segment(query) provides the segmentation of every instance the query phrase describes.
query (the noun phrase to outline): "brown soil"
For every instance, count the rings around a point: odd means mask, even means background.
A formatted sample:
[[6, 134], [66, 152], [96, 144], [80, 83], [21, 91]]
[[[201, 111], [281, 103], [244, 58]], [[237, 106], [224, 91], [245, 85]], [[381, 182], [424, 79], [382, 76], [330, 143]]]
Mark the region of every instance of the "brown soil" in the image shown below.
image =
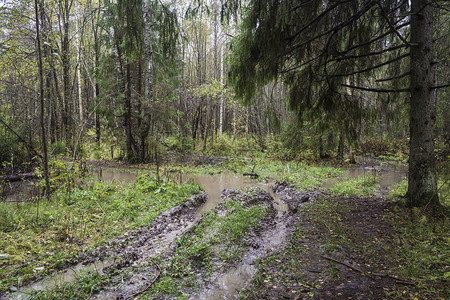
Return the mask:
[[[385, 218], [392, 213], [392, 205], [380, 198], [333, 197], [323, 192], [300, 193], [285, 183], [277, 183], [273, 189], [287, 205], [288, 211], [275, 211], [269, 194], [260, 190], [253, 194], [251, 199], [243, 197], [242, 191], [224, 190], [223, 198], [239, 198], [250, 206], [259, 203], [272, 203], [271, 212], [253, 232], [249, 232], [242, 243], [247, 247], [240, 261], [225, 264], [218, 260], [212, 262], [212, 273], [207, 276], [201, 265], [193, 268], [202, 290], [184, 289], [186, 295], [202, 295], [215, 285], [215, 281], [231, 269], [244, 265], [254, 266], [257, 270], [253, 278], [240, 293], [239, 297], [243, 299], [373, 299], [414, 298], [418, 289], [416, 283], [398, 273], [395, 267], [399, 264], [395, 245], [401, 237]], [[111, 284], [94, 298], [101, 299], [123, 299], [136, 298], [156, 280], [161, 272], [154, 258], [158, 256], [160, 266], [170, 260], [176, 246], [174, 239], [187, 233], [203, 220], [194, 220], [195, 211], [206, 200], [203, 193], [157, 217], [149, 227], [129, 232], [78, 259], [87, 263], [108, 257], [114, 258], [115, 263], [104, 271], [112, 276]], [[219, 214], [226, 213], [223, 204], [216, 208]], [[161, 299], [172, 299], [174, 295], [162, 295]], [[223, 299], [235, 299], [237, 295]], [[271, 239], [271, 244], [265, 243]]]
[[354, 197], [342, 198], [336, 198], [328, 197], [327, 201], [339, 203], [336, 207], [349, 207], [349, 210], [334, 211], [330, 223], [335, 216], [342, 226], [338, 226], [338, 233], [333, 231], [308, 213], [308, 208], [298, 213], [298, 219], [297, 228], [303, 229], [293, 235], [287, 248], [273, 257], [275, 258], [260, 262], [260, 277], [256, 283], [255, 279], [243, 294], [249, 299], [376, 299], [409, 298], [410, 294], [416, 291], [415, 283], [405, 278], [401, 278], [396, 274], [394, 253], [389, 249], [393, 239], [399, 238], [398, 234], [383, 218], [390, 209], [390, 205], [385, 200], [378, 198], [367, 198], [363, 199]]

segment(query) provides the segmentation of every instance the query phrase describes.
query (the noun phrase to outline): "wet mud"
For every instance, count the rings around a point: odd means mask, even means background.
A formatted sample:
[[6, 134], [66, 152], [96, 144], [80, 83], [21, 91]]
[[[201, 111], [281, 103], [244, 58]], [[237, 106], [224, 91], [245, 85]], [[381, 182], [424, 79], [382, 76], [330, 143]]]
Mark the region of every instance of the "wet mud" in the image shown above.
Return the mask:
[[[241, 177], [236, 181], [225, 182], [229, 176], [222, 175], [205, 177], [216, 182], [212, 184], [207, 183], [206, 193], [195, 195], [186, 202], [160, 214], [149, 226], [130, 231], [106, 243], [90, 252], [81, 254], [75, 262], [86, 267], [102, 265], [94, 271], [111, 276], [110, 284], [92, 299], [132, 299], [140, 296], [164, 271], [159, 267], [170, 261], [177, 248], [176, 240], [184, 235], [189, 236], [197, 226], [203, 222], [202, 213], [211, 210], [222, 216], [231, 213], [223, 203], [229, 199], [237, 200], [247, 206], [263, 205], [267, 207], [267, 214], [255, 228], [245, 234], [240, 246], [242, 250], [239, 258], [231, 262], [225, 262], [218, 257], [213, 257], [211, 270], [206, 271], [201, 264], [193, 265], [193, 272], [198, 281], [195, 287], [186, 287], [183, 293], [193, 299], [237, 299], [242, 291], [255, 290], [254, 279], [261, 271], [257, 261], [281, 252], [292, 244], [291, 236], [299, 224], [313, 233], [302, 237], [302, 245], [306, 252], [301, 273], [302, 280], [313, 283], [308, 286], [299, 286], [294, 279], [289, 279], [287, 284], [263, 284], [260, 291], [261, 299], [296, 299], [311, 298], [310, 292], [316, 290], [314, 298], [323, 299], [346, 296], [356, 293], [367, 295], [374, 280], [357, 274], [340, 265], [333, 264], [318, 255], [324, 242], [315, 230], [315, 226], [301, 209], [319, 197], [329, 197], [328, 193], [324, 191], [299, 192], [284, 181], [271, 184], [260, 183]], [[355, 211], [366, 214], [368, 219], [378, 218], [383, 208], [383, 200], [378, 199], [374, 207], [372, 203], [359, 201]], [[337, 268], [341, 274], [349, 274], [346, 281], [329, 280], [331, 265]], [[56, 285], [48, 278], [31, 285], [34, 290], [50, 289]], [[267, 272], [277, 273], [285, 264], [289, 264], [290, 257], [285, 257], [278, 263], [267, 267]], [[359, 223], [354, 227], [363, 234], [378, 234], [379, 230]], [[350, 254], [343, 248], [335, 253], [339, 259], [346, 259]], [[241, 188], [253, 186], [250, 190], [229, 189], [230, 186]], [[157, 299], [172, 299], [173, 295], [163, 295]], [[372, 166], [363, 166], [364, 171], [372, 172]], [[220, 243], [214, 246], [217, 251], [221, 250]], [[404, 175], [403, 171], [398, 171], [400, 177]], [[357, 217], [352, 221], [357, 222]]]
[[[116, 239], [89, 254], [85, 261], [94, 261], [103, 257], [116, 257], [116, 263], [104, 269], [104, 273], [115, 274], [110, 285], [105, 287], [103, 291], [93, 298], [98, 299], [132, 299], [148, 288], [149, 283], [153, 282], [159, 274], [159, 265], [168, 265], [178, 247], [174, 240], [184, 234], [189, 238], [197, 226], [203, 222], [203, 217], [196, 217], [197, 213], [195, 208], [205, 201], [202, 195], [200, 200], [194, 200], [195, 205], [189, 204], [178, 206], [160, 215], [152, 224], [149, 229], [131, 232], [124, 236]], [[250, 281], [257, 270], [254, 264], [256, 260], [281, 250], [285, 245], [287, 237], [291, 234], [297, 222], [295, 210], [279, 211], [270, 193], [258, 188], [250, 188], [246, 190], [224, 189], [221, 194], [222, 203], [218, 203], [213, 210], [222, 216], [231, 213], [223, 203], [229, 199], [241, 202], [246, 206], [263, 205], [267, 207], [267, 214], [255, 228], [246, 233], [239, 246], [243, 248], [239, 260], [225, 262], [214, 254], [211, 263], [210, 271], [206, 271], [201, 263], [192, 265], [194, 275], [198, 280], [195, 288], [186, 286], [183, 294], [190, 295], [190, 299], [237, 299], [240, 292]], [[289, 199], [290, 207], [297, 208], [306, 201], [313, 200], [316, 195], [299, 194], [285, 183], [278, 183], [273, 186], [285, 199]], [[174, 295], [161, 295], [159, 299], [170, 299]], [[217, 254], [221, 249], [221, 243], [214, 246]]]

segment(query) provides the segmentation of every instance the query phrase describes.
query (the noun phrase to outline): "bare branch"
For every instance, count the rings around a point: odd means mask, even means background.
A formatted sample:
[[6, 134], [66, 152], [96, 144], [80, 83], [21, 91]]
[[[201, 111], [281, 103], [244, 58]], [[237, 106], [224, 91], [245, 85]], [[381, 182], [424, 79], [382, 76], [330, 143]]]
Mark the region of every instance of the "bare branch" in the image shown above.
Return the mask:
[[431, 88], [429, 89], [436, 89], [445, 88], [450, 86], [450, 83], [445, 84], [436, 86], [429, 87]]
[[373, 92], [390, 93], [394, 93], [409, 92], [410, 90], [409, 88], [399, 89], [388, 89], [372, 88], [368, 87], [370, 88], [356, 86], [344, 84], [341, 84], [341, 86], [353, 89], [355, 89]]
[[381, 15], [384, 17], [392, 31], [400, 38], [405, 45], [409, 46], [409, 44], [404, 37], [400, 34], [398, 30], [396, 30], [392, 23], [385, 13], [383, 8], [380, 3], [379, 1], [378, 3], [377, 3], [381, 11]]
[[384, 78], [376, 80], [376, 82], [382, 82], [389, 81], [397, 79], [410, 75], [410, 71], [406, 72], [402, 74], [387, 78]]
[[355, 71], [350, 73], [344, 74], [333, 74], [329, 76], [334, 77], [345, 77], [350, 76], [356, 74], [364, 73], [381, 67], [402, 59], [406, 57], [409, 57], [410, 54], [408, 53], [402, 55], [374, 66], [364, 69]]

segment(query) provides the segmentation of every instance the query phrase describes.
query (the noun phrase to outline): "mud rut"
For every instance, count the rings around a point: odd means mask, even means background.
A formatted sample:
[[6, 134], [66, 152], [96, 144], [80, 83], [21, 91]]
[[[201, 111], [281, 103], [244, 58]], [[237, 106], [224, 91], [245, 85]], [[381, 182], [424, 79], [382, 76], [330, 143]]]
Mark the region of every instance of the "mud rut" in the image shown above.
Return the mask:
[[[170, 260], [176, 248], [175, 239], [185, 235], [189, 235], [190, 231], [203, 221], [203, 217], [195, 218], [196, 212], [201, 205], [207, 200], [207, 195], [203, 193], [191, 197], [188, 201], [167, 211], [162, 213], [153, 221], [149, 227], [129, 232], [117, 238], [81, 257], [83, 263], [88, 264], [109, 257], [114, 258], [114, 263], [104, 268], [101, 273], [113, 275], [111, 283], [92, 299], [132, 299], [144, 292], [155, 282], [164, 270], [153, 260], [157, 256], [159, 261], [166, 262]], [[237, 199], [247, 205], [267, 205], [268, 211], [265, 218], [252, 230], [246, 234], [245, 244], [250, 246], [240, 256], [240, 261], [224, 262], [218, 259], [213, 259], [213, 272], [208, 274], [199, 266], [195, 270], [200, 289], [186, 289], [185, 293], [191, 296], [191, 299], [235, 299], [256, 272], [256, 268], [252, 265], [255, 260], [280, 250], [284, 247], [287, 238], [301, 219], [301, 215], [297, 214], [297, 208], [307, 202], [315, 199], [321, 192], [306, 194], [301, 193], [284, 183], [276, 183], [271, 193], [255, 187], [251, 193], [239, 190], [227, 189], [222, 192], [221, 199]], [[219, 204], [214, 210], [223, 215], [229, 213], [223, 205]], [[170, 298], [169, 294], [161, 298]], [[288, 209], [279, 209], [283, 207]], [[276, 200], [271, 195], [275, 196]]]

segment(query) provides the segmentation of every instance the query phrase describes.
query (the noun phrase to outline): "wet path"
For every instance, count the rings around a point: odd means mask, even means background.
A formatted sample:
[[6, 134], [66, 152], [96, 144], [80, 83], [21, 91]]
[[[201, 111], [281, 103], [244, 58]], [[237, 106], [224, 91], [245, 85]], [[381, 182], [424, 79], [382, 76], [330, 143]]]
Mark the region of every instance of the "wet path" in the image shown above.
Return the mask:
[[[163, 213], [164, 224], [157, 228], [158, 232], [152, 232], [147, 239], [136, 244], [132, 240], [142, 233], [126, 238], [137, 257], [131, 261], [134, 266], [138, 266], [149, 258], [157, 256], [164, 252], [176, 239], [188, 231], [200, 218], [202, 213], [215, 208], [220, 203], [224, 201], [221, 196], [223, 189], [239, 189], [249, 187], [257, 187], [269, 193], [273, 199], [273, 207], [276, 211], [271, 227], [264, 231], [259, 238], [264, 243], [257, 249], [249, 249], [236, 266], [217, 276], [212, 281], [205, 290], [190, 299], [235, 299], [256, 272], [256, 268], [252, 265], [256, 259], [268, 254], [282, 247], [292, 230], [289, 226], [291, 215], [287, 204], [281, 199], [279, 194], [273, 192], [271, 183], [264, 184], [250, 178], [229, 172], [217, 175], [187, 175], [185, 180], [195, 180], [202, 186], [208, 196], [206, 202], [190, 210], [190, 216], [181, 216], [176, 213]], [[406, 175], [406, 165], [394, 163], [384, 163], [378, 160], [359, 158], [361, 165], [349, 168], [346, 174], [340, 178], [330, 180], [326, 185], [331, 186], [336, 182], [343, 179], [375, 175], [379, 177], [380, 187], [378, 191], [381, 195], [386, 195], [391, 186], [403, 180]], [[35, 283], [22, 290], [24, 292], [15, 294], [15, 299], [26, 299], [29, 292], [50, 289], [65, 282], [74, 282], [81, 274], [96, 271], [101, 274], [104, 268], [118, 263], [113, 260], [104, 260], [85, 265], [80, 264]], [[126, 183], [134, 180], [145, 171], [109, 168], [94, 169], [94, 174], [101, 180], [112, 182], [122, 182]], [[114, 299], [118, 294], [106, 291], [96, 299]], [[130, 285], [130, 289], [137, 289]]]

